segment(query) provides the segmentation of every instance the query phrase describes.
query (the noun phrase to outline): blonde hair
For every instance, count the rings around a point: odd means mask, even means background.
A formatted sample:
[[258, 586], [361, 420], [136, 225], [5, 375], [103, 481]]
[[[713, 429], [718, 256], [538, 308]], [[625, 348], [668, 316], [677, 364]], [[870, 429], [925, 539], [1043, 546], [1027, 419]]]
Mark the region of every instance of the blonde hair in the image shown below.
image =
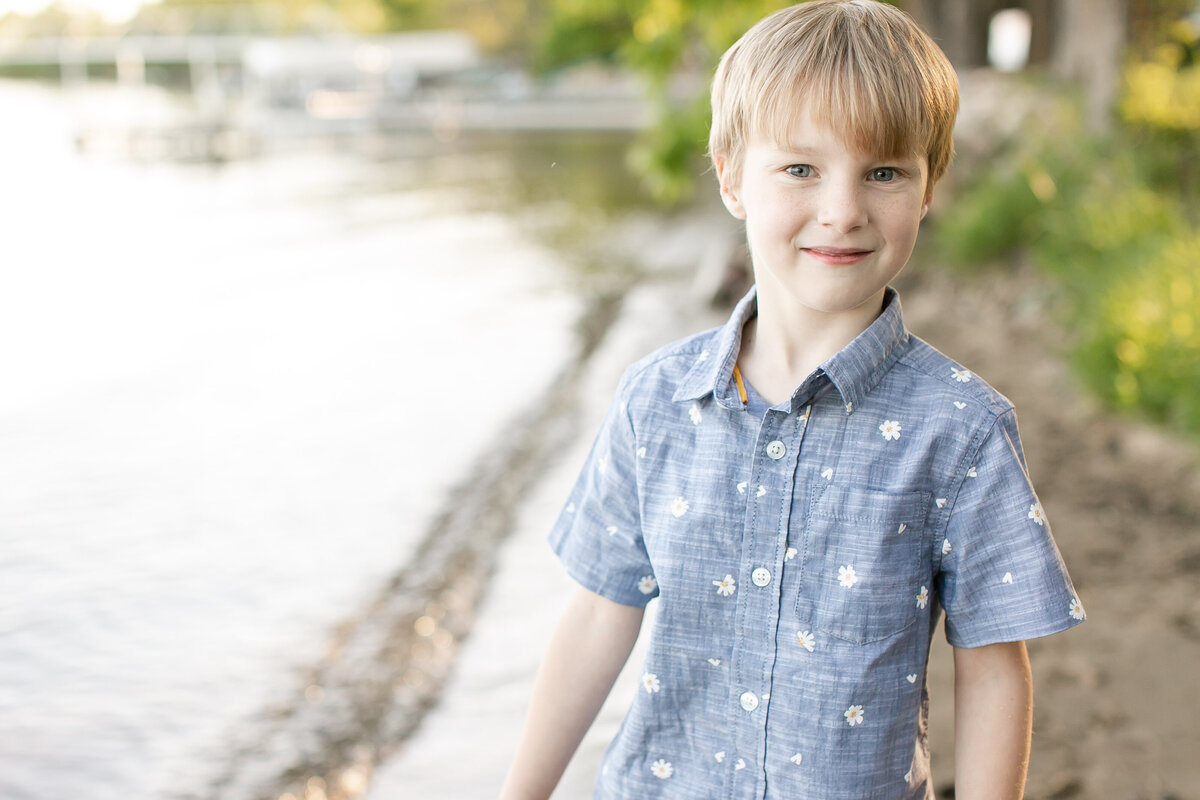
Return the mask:
[[738, 183], [744, 146], [753, 136], [764, 136], [783, 144], [803, 102], [815, 121], [841, 133], [856, 150], [889, 158], [927, 156], [929, 172], [928, 190], [945, 174], [953, 153], [953, 128], [959, 105], [958, 81], [951, 64], [931, 38], [903, 11], [875, 0], [813, 0], [772, 13], [754, 26], [723, 55], [713, 81], [709, 153], [715, 162], [723, 158], [730, 181]]

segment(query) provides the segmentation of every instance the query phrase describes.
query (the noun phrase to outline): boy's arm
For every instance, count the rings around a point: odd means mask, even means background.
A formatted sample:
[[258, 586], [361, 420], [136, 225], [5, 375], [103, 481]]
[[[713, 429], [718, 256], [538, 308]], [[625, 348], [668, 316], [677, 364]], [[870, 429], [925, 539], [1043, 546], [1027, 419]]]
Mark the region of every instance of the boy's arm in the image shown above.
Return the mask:
[[1024, 642], [994, 644], [977, 648], [954, 648], [955, 688], [955, 796], [961, 800], [1020, 800], [1023, 795], [1030, 750], [1033, 694], [1032, 677]]
[[501, 800], [531, 800], [549, 797], [586, 732], [592, 723], [629, 655], [640, 631], [644, 609], [620, 605], [580, 587], [571, 599], [554, 633], [538, 673], [522, 736], [511, 768], [501, 792]]

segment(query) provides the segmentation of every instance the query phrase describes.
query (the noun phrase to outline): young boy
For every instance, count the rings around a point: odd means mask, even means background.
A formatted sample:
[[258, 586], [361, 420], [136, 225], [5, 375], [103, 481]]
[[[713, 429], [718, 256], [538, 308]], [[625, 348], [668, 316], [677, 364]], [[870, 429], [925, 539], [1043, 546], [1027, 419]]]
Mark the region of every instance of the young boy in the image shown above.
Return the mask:
[[555, 633], [542, 667], [518, 752], [502, 796], [508, 799], [547, 798], [608, 693], [639, 632], [645, 603], [660, 598], [638, 695], [604, 759], [594, 796], [616, 800], [659, 798], [933, 798], [926, 733], [926, 664], [933, 628], [943, 609], [955, 664], [956, 797], [1021, 798], [1030, 744], [1033, 687], [1023, 640], [1067, 629], [1084, 617], [1027, 476], [1012, 406], [984, 382], [906, 331], [897, 294], [888, 285], [909, 259], [920, 224], [950, 160], [959, 89], [952, 68], [936, 45], [901, 10], [870, 0], [814, 0], [764, 18], [725, 54], [714, 80], [710, 148], [725, 206], [745, 223], [756, 284], [725, 326], [669, 346], [635, 364], [627, 373], [550, 542], [580, 587]]

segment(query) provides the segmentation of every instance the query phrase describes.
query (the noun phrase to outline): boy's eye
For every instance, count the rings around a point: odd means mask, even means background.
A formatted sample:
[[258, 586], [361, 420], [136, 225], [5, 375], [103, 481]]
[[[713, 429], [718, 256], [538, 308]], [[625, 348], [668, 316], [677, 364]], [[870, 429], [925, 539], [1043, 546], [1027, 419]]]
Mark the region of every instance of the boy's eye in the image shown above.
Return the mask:
[[801, 164], [797, 165], [792, 165], [786, 168], [786, 171], [791, 175], [798, 178], [807, 178], [812, 176], [812, 167], [808, 165]]
[[899, 177], [898, 171], [893, 168], [876, 168], [870, 172], [870, 179], [874, 181], [885, 182], [889, 182], [894, 180]]

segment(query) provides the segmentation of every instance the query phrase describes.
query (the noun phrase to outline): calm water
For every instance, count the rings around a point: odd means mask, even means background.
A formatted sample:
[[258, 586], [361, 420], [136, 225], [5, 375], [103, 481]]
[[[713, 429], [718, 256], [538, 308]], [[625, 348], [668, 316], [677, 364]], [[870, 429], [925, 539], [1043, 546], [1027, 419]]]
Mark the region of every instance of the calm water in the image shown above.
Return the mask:
[[71, 135], [81, 125], [132, 114], [171, 115], [173, 101], [94, 90], [69, 96], [48, 88], [0, 83], [0, 732], [0, 796], [8, 800], [154, 798], [204, 783], [237, 721], [262, 710], [326, 644], [328, 633], [405, 561], [433, 513], [500, 427], [541, 390], [570, 351], [582, 295], [606, 270], [561, 244], [596, 233], [624, 192], [612, 140], [477, 141], [456, 145], [378, 137], [334, 145], [315, 141], [225, 166], [152, 163], [76, 152]]

